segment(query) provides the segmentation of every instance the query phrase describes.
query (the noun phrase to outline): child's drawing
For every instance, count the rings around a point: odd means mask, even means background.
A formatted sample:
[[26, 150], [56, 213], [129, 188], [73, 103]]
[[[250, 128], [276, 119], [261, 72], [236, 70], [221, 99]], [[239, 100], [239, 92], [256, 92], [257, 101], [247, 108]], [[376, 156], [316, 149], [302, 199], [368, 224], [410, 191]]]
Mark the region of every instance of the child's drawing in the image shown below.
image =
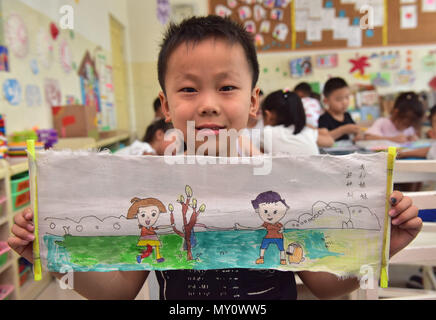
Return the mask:
[[161, 213], [166, 213], [166, 209], [162, 202], [157, 199], [151, 198], [144, 199], [134, 198], [131, 201], [132, 204], [128, 211], [127, 219], [137, 219], [139, 227], [141, 231], [141, 235], [137, 244], [137, 246], [145, 249], [141, 254], [136, 257], [138, 263], [142, 263], [142, 259], [149, 257], [154, 249], [156, 253], [156, 259], [159, 264], [165, 261], [165, 260], [160, 254], [161, 241], [155, 231], [164, 228], [155, 225]]
[[[340, 276], [359, 275], [361, 265], [370, 265], [379, 270], [385, 221], [385, 201], [387, 169], [386, 154], [312, 157], [287, 157], [273, 158], [271, 174], [257, 177], [253, 175], [254, 162], [232, 165], [218, 164], [211, 166], [193, 165], [180, 167], [167, 165], [162, 157], [138, 157], [79, 152], [38, 152], [36, 167], [30, 166], [37, 172], [40, 237], [42, 260], [50, 271], [58, 271], [66, 265], [76, 271], [155, 270], [193, 269], [201, 270], [236, 268], [321, 271], [330, 272]], [[67, 186], [61, 181], [72, 181]]]

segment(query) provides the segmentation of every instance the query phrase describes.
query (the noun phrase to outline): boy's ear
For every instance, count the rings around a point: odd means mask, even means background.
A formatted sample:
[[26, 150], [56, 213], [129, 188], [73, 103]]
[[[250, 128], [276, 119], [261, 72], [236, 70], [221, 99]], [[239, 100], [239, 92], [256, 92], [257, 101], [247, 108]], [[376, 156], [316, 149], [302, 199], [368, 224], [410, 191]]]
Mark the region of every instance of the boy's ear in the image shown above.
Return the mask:
[[172, 121], [171, 119], [168, 102], [167, 98], [164, 92], [160, 92], [159, 95], [160, 100], [161, 104], [162, 111], [165, 117], [165, 121], [168, 123]]
[[256, 118], [260, 105], [260, 89], [259, 87], [255, 87], [252, 92], [251, 99], [250, 109], [249, 112], [250, 117], [255, 118]]

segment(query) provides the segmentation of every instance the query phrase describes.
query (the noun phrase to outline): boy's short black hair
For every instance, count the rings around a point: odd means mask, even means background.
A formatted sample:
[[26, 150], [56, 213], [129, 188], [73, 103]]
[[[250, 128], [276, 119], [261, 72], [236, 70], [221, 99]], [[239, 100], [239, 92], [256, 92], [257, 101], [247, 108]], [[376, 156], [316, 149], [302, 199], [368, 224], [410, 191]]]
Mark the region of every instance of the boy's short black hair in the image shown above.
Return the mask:
[[295, 92], [300, 91], [304, 93], [305, 95], [310, 97], [312, 94], [312, 89], [309, 83], [305, 82], [301, 82], [296, 86], [294, 90]]
[[336, 78], [332, 78], [327, 81], [324, 87], [323, 93], [326, 98], [328, 98], [334, 91], [348, 87], [349, 87], [347, 83], [343, 78], [335, 77]]
[[262, 108], [263, 114], [267, 110], [275, 113], [277, 121], [275, 125], [283, 125], [286, 127], [293, 125], [295, 126], [294, 133], [296, 135], [302, 131], [306, 125], [306, 116], [304, 107], [301, 98], [294, 92], [280, 90], [272, 93], [268, 95], [265, 99], [262, 104]]
[[159, 97], [155, 99], [153, 104], [154, 110], [156, 113], [161, 107], [161, 102]]
[[149, 143], [153, 142], [155, 135], [158, 130], [162, 130], [165, 134], [168, 130], [173, 129], [173, 127], [172, 123], [168, 123], [163, 119], [162, 119], [154, 121], [152, 124], [150, 124], [146, 130], [146, 132], [143, 139], [143, 142]]
[[238, 43], [243, 47], [248, 63], [252, 70], [252, 89], [256, 86], [259, 76], [259, 64], [252, 34], [246, 31], [242, 25], [228, 18], [224, 18], [217, 16], [210, 15], [206, 17], [194, 17], [184, 20], [178, 25], [171, 23], [164, 37], [159, 55], [158, 64], [158, 74], [159, 82], [164, 93], [165, 93], [165, 78], [169, 57], [178, 46], [183, 43], [191, 43], [196, 44], [204, 40], [211, 38], [216, 38], [228, 40], [231, 44]]
[[414, 92], [406, 92], [401, 94], [396, 100], [394, 106], [393, 111], [396, 111], [396, 117], [409, 117], [414, 124], [419, 123], [422, 119], [425, 113], [424, 105], [420, 99], [420, 97]]

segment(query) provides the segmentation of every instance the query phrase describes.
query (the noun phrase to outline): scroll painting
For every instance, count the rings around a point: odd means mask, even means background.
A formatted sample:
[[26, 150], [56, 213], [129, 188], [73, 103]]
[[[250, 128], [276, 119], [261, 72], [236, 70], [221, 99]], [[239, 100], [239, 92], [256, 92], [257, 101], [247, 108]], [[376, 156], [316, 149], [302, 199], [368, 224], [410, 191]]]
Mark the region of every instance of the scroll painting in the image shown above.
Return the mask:
[[338, 157], [329, 156], [253, 158], [143, 157], [121, 156], [102, 153], [45, 151], [38, 153], [30, 168], [37, 181], [37, 198], [32, 200], [38, 202], [39, 239], [43, 266], [50, 271], [107, 271], [195, 269], [199, 270], [235, 268], [324, 271], [341, 277], [358, 276], [362, 266], [369, 266], [379, 274], [383, 256], [387, 252], [383, 242], [389, 231], [386, 226], [387, 160], [386, 152], [369, 155], [358, 154]]

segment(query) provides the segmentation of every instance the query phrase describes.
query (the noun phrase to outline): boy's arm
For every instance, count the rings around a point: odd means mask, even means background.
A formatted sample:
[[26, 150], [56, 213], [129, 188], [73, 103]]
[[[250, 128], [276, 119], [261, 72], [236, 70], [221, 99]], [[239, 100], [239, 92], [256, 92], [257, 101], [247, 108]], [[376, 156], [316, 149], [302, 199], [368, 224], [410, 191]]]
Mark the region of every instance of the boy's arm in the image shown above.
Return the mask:
[[[114, 272], [77, 272], [73, 273], [73, 289], [78, 293], [84, 297], [91, 300], [131, 300], [135, 299], [148, 277], [149, 271], [116, 271]], [[60, 279], [65, 275], [58, 273], [50, 273], [57, 278]]]
[[358, 125], [354, 124], [348, 124], [339, 127], [333, 130], [329, 131], [330, 135], [332, 136], [334, 140], [337, 140], [344, 135], [349, 134], [357, 134], [360, 132], [360, 128]]
[[351, 278], [344, 280], [340, 279], [334, 275], [326, 272], [315, 272], [303, 271], [297, 273], [303, 282], [308, 288], [317, 298], [322, 299], [333, 299], [344, 295], [353, 292], [359, 288], [359, 282], [357, 278]]
[[318, 129], [318, 134], [317, 145], [320, 147], [331, 147], [334, 145], [335, 141], [327, 129]]
[[424, 148], [407, 151], [403, 152], [399, 152], [397, 157], [400, 159], [409, 158], [426, 158], [429, 151], [430, 151], [430, 147], [426, 148]]

